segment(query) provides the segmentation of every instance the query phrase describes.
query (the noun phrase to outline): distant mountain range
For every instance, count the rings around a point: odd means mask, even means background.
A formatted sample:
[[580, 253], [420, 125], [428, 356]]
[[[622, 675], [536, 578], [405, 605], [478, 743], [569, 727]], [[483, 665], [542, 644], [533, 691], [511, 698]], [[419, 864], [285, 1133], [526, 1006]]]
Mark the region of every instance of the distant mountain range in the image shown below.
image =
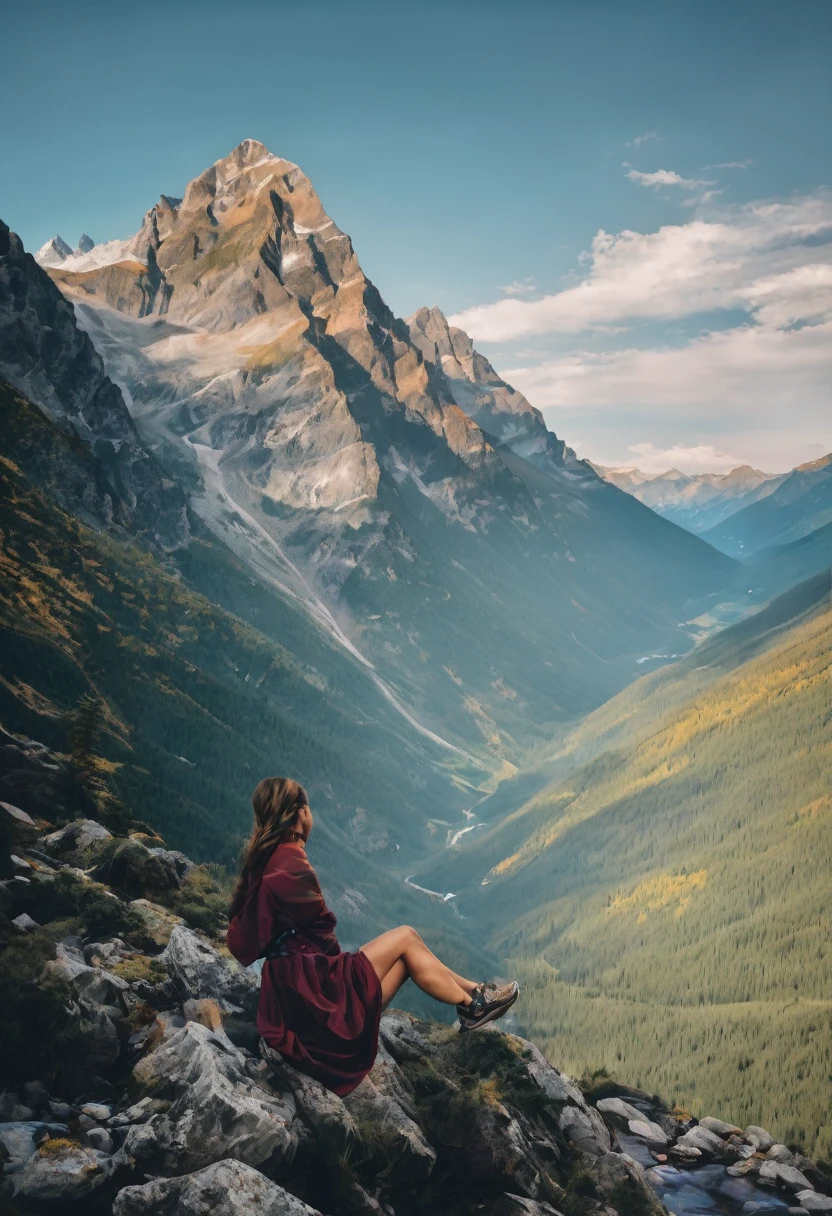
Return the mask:
[[646, 474], [636, 467], [608, 467], [596, 464], [592, 466], [604, 479], [630, 494], [664, 517], [699, 535], [724, 552], [739, 558], [748, 558], [765, 549], [799, 539], [832, 520], [832, 453], [786, 473], [773, 476], [747, 466], [741, 466], [725, 473], [685, 474], [675, 468], [654, 476]]
[[163, 195], [133, 237], [55, 259], [63, 247], [51, 242], [42, 258], [125, 396], [142, 441], [188, 498], [190, 509], [247, 567], [301, 605], [337, 642], [369, 663], [399, 703], [426, 729], [497, 764], [514, 757], [558, 721], [591, 708], [632, 678], [644, 649], [679, 652], [691, 645], [683, 623], [693, 602], [731, 582], [732, 562], [607, 484], [547, 429], [540, 414], [499, 376], [437, 309], [422, 310], [407, 322], [396, 319], [361, 269], [349, 239], [327, 215], [309, 180], [299, 168], [248, 139], [186, 186], [182, 200]]

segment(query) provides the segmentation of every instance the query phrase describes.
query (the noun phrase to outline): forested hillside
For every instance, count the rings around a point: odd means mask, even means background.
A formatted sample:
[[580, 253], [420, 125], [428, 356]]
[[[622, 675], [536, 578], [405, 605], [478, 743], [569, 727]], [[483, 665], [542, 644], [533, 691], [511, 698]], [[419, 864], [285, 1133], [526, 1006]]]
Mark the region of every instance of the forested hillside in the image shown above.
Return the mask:
[[[306, 783], [319, 815], [315, 857], [342, 921], [343, 937], [354, 946], [394, 922], [415, 921], [433, 928], [459, 960], [466, 956], [459, 935], [449, 931], [451, 915], [416, 896], [390, 871], [391, 858], [431, 846], [424, 805], [470, 801], [470, 791], [453, 785], [454, 756], [447, 762], [427, 739], [423, 749], [397, 732], [404, 719], [390, 707], [388, 723], [373, 718], [373, 687], [333, 645], [327, 658], [327, 677], [269, 636], [196, 593], [174, 565], [167, 569], [149, 553], [86, 526], [50, 501], [48, 481], [58, 472], [67, 490], [75, 461], [81, 471], [95, 463], [86, 448], [61, 433], [19, 393], [0, 383], [5, 442], [0, 464], [0, 565], [0, 641], [4, 657], [0, 688], [0, 720], [7, 729], [35, 735], [60, 751], [67, 748], [67, 715], [83, 696], [95, 696], [104, 708], [102, 751], [107, 771], [129, 810], [196, 857], [235, 867], [242, 840], [250, 825], [250, 793], [256, 781], [272, 772], [290, 772]], [[213, 579], [218, 599], [249, 593], [247, 612], [256, 615], [256, 590], [218, 546], [205, 542], [192, 548], [190, 562], [201, 561], [200, 580]], [[272, 634], [279, 632], [279, 603], [271, 596], [269, 617]]]
[[[576, 733], [543, 758], [535, 774], [520, 774], [521, 804], [436, 878], [460, 892], [461, 909], [525, 983], [523, 1015], [527, 1027], [574, 1070], [604, 1068], [695, 1108], [719, 1105], [729, 1119], [774, 1125], [783, 1138], [802, 1141], [827, 1156], [832, 1150], [827, 1095], [832, 1074], [832, 949], [830, 947], [829, 874], [832, 872], [832, 606], [828, 571], [716, 638], [678, 665], [643, 679], [588, 718]], [[503, 812], [513, 783], [500, 787]]]

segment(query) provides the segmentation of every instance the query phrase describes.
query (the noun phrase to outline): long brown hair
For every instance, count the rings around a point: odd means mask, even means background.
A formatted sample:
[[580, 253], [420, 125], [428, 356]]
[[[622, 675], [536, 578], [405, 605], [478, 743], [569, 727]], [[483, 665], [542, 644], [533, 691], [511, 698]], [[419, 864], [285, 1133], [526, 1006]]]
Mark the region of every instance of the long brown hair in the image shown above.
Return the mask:
[[233, 917], [244, 904], [251, 879], [260, 873], [277, 845], [288, 839], [292, 833], [292, 828], [301, 810], [309, 805], [305, 789], [296, 781], [283, 777], [269, 777], [259, 782], [252, 795], [252, 803], [254, 814], [254, 827], [251, 836], [243, 850], [241, 869], [229, 911], [229, 918]]

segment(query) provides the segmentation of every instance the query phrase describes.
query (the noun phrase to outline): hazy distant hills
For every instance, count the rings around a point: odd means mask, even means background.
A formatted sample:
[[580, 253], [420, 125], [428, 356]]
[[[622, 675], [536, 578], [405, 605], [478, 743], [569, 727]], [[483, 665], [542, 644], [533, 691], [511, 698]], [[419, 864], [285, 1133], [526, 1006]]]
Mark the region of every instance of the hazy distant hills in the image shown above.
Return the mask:
[[832, 453], [818, 460], [799, 466], [784, 478], [768, 495], [743, 507], [728, 519], [709, 529], [705, 535], [710, 542], [723, 551], [737, 557], [746, 557], [759, 554], [761, 550], [795, 541], [832, 522]]
[[604, 478], [652, 508], [656, 512], [706, 539], [723, 552], [742, 559], [759, 556], [763, 550], [796, 541], [832, 521], [832, 454], [783, 474], [772, 476], [743, 465], [726, 473], [685, 474], [675, 469], [651, 477], [635, 467], [612, 468], [599, 465], [591, 466]]
[[636, 467], [609, 467], [593, 464], [596, 471], [608, 481], [635, 497], [663, 516], [697, 534], [704, 533], [746, 506], [772, 493], [787, 475], [773, 476], [747, 466], [740, 466], [725, 473], [686, 474], [674, 468], [656, 475], [646, 474]]
[[479, 809], [486, 826], [473, 829], [421, 882], [458, 893], [460, 908], [510, 970], [526, 980], [525, 1023], [576, 1069], [603, 1067], [674, 1098], [693, 1094], [697, 1111], [720, 1099], [735, 1118], [776, 1123], [781, 1134], [830, 1153], [827, 1064], [832, 1036], [832, 956], [826, 932], [832, 852], [832, 801], [829, 788], [832, 603], [828, 570], [777, 599], [758, 614], [703, 643], [693, 655], [630, 686], [539, 757], [535, 767], [506, 782]]
[[731, 583], [732, 561], [608, 485], [546, 428], [538, 411], [501, 380], [461, 331], [451, 331], [439, 310], [422, 310], [406, 323], [394, 317], [361, 269], [349, 239], [327, 214], [301, 169], [248, 139], [189, 184], [181, 200], [162, 195], [134, 237], [63, 256], [48, 245], [49, 272], [76, 309], [115, 382], [124, 387], [140, 436], [189, 499], [190, 507], [251, 571], [300, 603], [340, 644], [366, 659], [420, 724], [498, 765], [562, 720], [593, 707], [632, 678], [644, 651], [679, 652], [691, 644], [683, 628], [691, 603]]

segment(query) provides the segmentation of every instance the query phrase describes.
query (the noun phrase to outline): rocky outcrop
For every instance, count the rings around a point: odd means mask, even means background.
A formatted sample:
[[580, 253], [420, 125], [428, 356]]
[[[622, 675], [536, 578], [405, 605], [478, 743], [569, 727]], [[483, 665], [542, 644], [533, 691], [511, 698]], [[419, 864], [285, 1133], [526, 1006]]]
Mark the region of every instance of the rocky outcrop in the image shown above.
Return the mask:
[[547, 428], [542, 414], [519, 392], [502, 379], [484, 356], [475, 350], [471, 339], [463, 330], [451, 325], [438, 307], [420, 309], [407, 320], [412, 342], [448, 383], [453, 400], [487, 435], [504, 444], [517, 454], [556, 477], [566, 470], [583, 477], [591, 486], [593, 470]]
[[112, 1216], [178, 1216], [179, 1212], [191, 1216], [322, 1216], [318, 1212], [255, 1170], [233, 1159], [219, 1161], [197, 1172], [170, 1179], [156, 1179], [145, 1184], [126, 1187], [117, 1195]]
[[[169, 480], [140, 441], [120, 388], [104, 373], [103, 364], [90, 339], [77, 325], [74, 309], [31, 255], [26, 253], [18, 236], [0, 221], [0, 376], [36, 405], [66, 434], [81, 441], [96, 459], [97, 467], [87, 478], [91, 483], [71, 505], [88, 513], [96, 493], [96, 476], [103, 484], [98, 490], [100, 512], [142, 534], [164, 549], [171, 550], [188, 543], [189, 530], [183, 492]], [[61, 459], [70, 464], [72, 455], [65, 451]], [[28, 435], [25, 440], [34, 444], [38, 436]]]
[[[800, 1207], [808, 1214], [832, 1211], [832, 1182], [817, 1165], [755, 1126], [744, 1130], [713, 1116], [697, 1122], [668, 1111], [648, 1095], [606, 1083], [591, 1101], [574, 1080], [548, 1062], [531, 1042], [493, 1026], [473, 1035], [393, 1009], [381, 1016], [379, 1057], [366, 1080], [343, 1100], [265, 1049], [261, 1058], [254, 1020], [258, 978], [229, 959], [219, 942], [154, 901], [94, 881], [105, 861], [136, 845], [163, 866], [189, 873], [189, 862], [146, 833], [111, 834], [90, 818], [55, 827], [7, 803], [0, 861], [29, 868], [21, 887], [5, 891], [10, 926], [25, 899], [32, 923], [16, 953], [20, 969], [30, 951], [34, 960], [1, 1009], [5, 1067], [18, 1070], [16, 1085], [0, 1092], [0, 1195], [33, 1215], [81, 1208], [91, 1216], [226, 1213], [230, 1216], [389, 1216], [427, 1211], [452, 1216], [664, 1216], [663, 1197], [675, 1212], [692, 1187], [715, 1195], [725, 1216], [740, 1216], [743, 1203]], [[5, 1044], [16, 1037], [18, 1059], [11, 1060]]]

